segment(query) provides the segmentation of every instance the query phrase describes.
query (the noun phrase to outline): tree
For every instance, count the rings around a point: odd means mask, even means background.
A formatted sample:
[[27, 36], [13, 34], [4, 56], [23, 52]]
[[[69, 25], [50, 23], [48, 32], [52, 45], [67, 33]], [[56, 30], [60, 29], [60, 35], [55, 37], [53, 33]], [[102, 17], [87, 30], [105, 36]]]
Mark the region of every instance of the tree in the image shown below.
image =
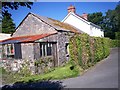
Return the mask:
[[120, 3], [118, 3], [118, 4], [114, 10], [109, 10], [106, 12], [105, 21], [104, 23], [107, 25], [104, 27], [108, 29], [105, 29], [105, 35], [106, 37], [110, 37], [111, 39], [115, 39], [115, 33], [119, 31], [120, 31]]
[[31, 5], [33, 5], [33, 2], [2, 2], [2, 16], [10, 14], [11, 15], [8, 11], [8, 9], [16, 10], [21, 6], [23, 6], [31, 9]]
[[8, 16], [4, 16], [2, 20], [2, 32], [4, 33], [8, 33], [12, 34], [15, 30], [15, 23], [14, 25], [13, 20], [10, 15], [6, 15]]
[[115, 9], [116, 13], [116, 14], [118, 21], [117, 19], [118, 28], [117, 26], [119, 33], [120, 31], [120, 1]]
[[106, 12], [105, 21], [104, 19], [105, 28], [104, 26], [105, 32], [105, 37], [108, 37], [112, 39], [115, 39], [115, 33], [117, 30], [117, 24], [116, 19], [117, 21], [116, 14], [115, 10], [109, 10]]
[[115, 39], [120, 40], [120, 30], [119, 32], [115, 32]]
[[104, 36], [107, 37], [112, 38], [110, 39], [115, 39], [115, 32], [116, 32], [120, 31], [120, 1], [114, 10], [109, 10], [107, 11], [105, 16], [103, 16], [101, 12], [93, 13], [88, 15], [88, 19], [91, 23], [92, 22], [97, 25], [101, 26], [101, 27], [104, 31]]
[[100, 25], [101, 26], [103, 20], [103, 16], [102, 12], [95, 12], [97, 13], [88, 14], [88, 21], [89, 21], [97, 25]]
[[11, 19], [12, 14], [9, 13], [9, 9], [16, 10], [21, 6], [26, 7], [31, 9], [31, 5], [33, 5], [33, 2], [2, 2], [2, 32], [4, 33], [8, 33], [12, 34], [15, 30], [15, 25], [12, 18]]

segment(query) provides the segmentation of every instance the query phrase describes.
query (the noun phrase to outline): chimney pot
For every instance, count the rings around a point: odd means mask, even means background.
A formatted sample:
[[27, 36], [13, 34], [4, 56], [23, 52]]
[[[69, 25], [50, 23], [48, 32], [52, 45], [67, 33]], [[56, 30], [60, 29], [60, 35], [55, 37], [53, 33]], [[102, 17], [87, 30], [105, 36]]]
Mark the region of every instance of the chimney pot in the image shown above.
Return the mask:
[[76, 13], [74, 12], [76, 11], [74, 6], [70, 5], [67, 10], [68, 10], [68, 13], [72, 12]]
[[82, 17], [87, 20], [88, 20], [88, 14], [84, 13], [83, 12]]

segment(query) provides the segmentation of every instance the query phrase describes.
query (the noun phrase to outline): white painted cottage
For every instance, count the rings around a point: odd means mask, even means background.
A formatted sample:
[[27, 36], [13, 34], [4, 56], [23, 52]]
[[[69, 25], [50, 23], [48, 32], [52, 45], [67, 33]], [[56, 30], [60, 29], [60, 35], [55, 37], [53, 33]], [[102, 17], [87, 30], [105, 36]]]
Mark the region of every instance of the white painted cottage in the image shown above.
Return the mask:
[[101, 28], [100, 26], [96, 25], [91, 22], [89, 22], [87, 18], [87, 14], [85, 13], [84, 12], [82, 16], [81, 16], [77, 14], [76, 14], [75, 10], [76, 11], [74, 6], [70, 5], [68, 8], [68, 13], [66, 17], [62, 20], [62, 22], [67, 23], [77, 28], [81, 31], [88, 34], [88, 35], [98, 37], [104, 37], [104, 32]]

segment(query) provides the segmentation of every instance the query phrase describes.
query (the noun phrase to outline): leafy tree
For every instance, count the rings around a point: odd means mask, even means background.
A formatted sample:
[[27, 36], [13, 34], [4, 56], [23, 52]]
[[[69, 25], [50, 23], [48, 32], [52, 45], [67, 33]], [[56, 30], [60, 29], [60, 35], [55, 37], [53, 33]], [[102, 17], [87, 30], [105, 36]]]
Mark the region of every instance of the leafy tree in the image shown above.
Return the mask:
[[4, 16], [2, 20], [2, 32], [4, 33], [8, 33], [12, 34], [15, 30], [15, 23], [14, 25], [13, 20], [10, 15], [6, 15], [8, 16]]
[[120, 31], [120, 1], [115, 9], [118, 21], [117, 19], [117, 22], [118, 26], [117, 24], [118, 28], [117, 26], [119, 33]]
[[103, 16], [102, 12], [95, 12], [97, 13], [88, 14], [88, 20], [93, 23], [99, 25], [101, 25], [103, 20]]
[[104, 19], [105, 28], [104, 26], [105, 32], [105, 37], [110, 37], [111, 39], [115, 39], [115, 33], [117, 30], [117, 24], [116, 20], [117, 22], [116, 14], [115, 10], [109, 10], [106, 12], [105, 21]]
[[116, 32], [120, 31], [120, 3], [118, 3], [118, 4], [114, 10], [109, 10], [106, 12], [105, 21], [104, 23], [107, 25], [104, 27], [108, 29], [105, 29], [105, 35], [106, 37], [110, 37], [111, 39], [115, 39], [115, 32]]
[[33, 2], [2, 2], [2, 32], [5, 33], [11, 33], [12, 34], [15, 30], [15, 25], [12, 18], [11, 19], [12, 14], [9, 13], [9, 9], [16, 10], [21, 6], [26, 7], [31, 9], [31, 5], [33, 5]]
[[120, 1], [114, 10], [109, 10], [107, 11], [105, 16], [103, 16], [101, 12], [93, 13], [88, 15], [88, 19], [91, 23], [92, 22], [97, 25], [101, 26], [101, 27], [104, 31], [104, 36], [107, 37], [112, 38], [110, 39], [115, 39], [115, 32], [116, 32], [120, 31]]
[[115, 39], [116, 39], [120, 40], [120, 30], [119, 32], [115, 32]]
[[31, 9], [31, 5], [33, 5], [33, 2], [2, 2], [2, 16], [10, 14], [11, 15], [8, 11], [8, 9], [16, 10], [21, 6], [26, 7]]

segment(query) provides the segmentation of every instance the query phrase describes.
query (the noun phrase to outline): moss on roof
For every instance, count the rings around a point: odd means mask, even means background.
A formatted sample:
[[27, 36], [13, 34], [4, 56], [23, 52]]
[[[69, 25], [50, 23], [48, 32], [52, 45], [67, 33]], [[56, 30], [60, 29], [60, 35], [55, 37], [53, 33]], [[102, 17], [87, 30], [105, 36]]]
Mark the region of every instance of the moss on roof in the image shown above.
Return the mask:
[[50, 19], [55, 26], [59, 26], [61, 28], [65, 28], [63, 29], [69, 30], [73, 32], [78, 33], [78, 30], [75, 30], [77, 29], [72, 26], [66, 23], [61, 22], [57, 20], [51, 19], [53, 18], [47, 18]]

